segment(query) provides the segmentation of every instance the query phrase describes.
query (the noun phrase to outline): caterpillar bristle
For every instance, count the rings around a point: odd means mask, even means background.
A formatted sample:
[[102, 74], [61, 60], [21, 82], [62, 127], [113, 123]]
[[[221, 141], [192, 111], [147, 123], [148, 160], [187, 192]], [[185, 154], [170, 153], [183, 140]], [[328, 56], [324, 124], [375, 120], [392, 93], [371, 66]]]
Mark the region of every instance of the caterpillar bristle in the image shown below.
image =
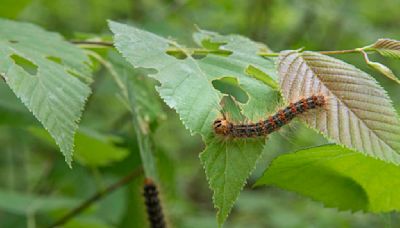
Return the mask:
[[274, 115], [270, 116], [265, 120], [255, 123], [250, 123], [242, 124], [244, 123], [235, 124], [225, 119], [218, 119], [214, 122], [213, 127], [215, 134], [236, 138], [246, 138], [265, 137], [269, 134], [280, 129], [283, 126], [290, 122], [294, 118], [299, 115], [309, 110], [318, 108], [319, 107], [325, 107], [327, 104], [327, 98], [323, 95], [313, 95], [307, 98], [300, 98], [296, 103], [291, 103], [286, 107], [277, 111]]
[[144, 182], [144, 190], [143, 195], [145, 199], [145, 203], [147, 210], [148, 217], [151, 228], [165, 228], [166, 224], [164, 220], [164, 215], [163, 215], [161, 203], [158, 196], [158, 192], [157, 188], [152, 179], [148, 178], [146, 178]]

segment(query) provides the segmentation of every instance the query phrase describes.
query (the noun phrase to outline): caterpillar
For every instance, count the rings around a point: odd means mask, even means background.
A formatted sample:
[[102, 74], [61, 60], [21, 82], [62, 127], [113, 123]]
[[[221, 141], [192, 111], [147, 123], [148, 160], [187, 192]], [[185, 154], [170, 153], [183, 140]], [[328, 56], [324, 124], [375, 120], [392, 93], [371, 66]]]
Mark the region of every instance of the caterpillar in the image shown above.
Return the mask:
[[246, 138], [265, 137], [269, 134], [277, 130], [289, 122], [298, 115], [303, 113], [309, 110], [324, 106], [326, 103], [326, 98], [322, 95], [313, 95], [309, 97], [301, 99], [295, 103], [291, 103], [285, 108], [280, 110], [275, 114], [257, 123], [243, 124], [235, 124], [225, 119], [218, 119], [214, 121], [213, 126], [214, 132], [218, 135], [229, 136], [235, 138]]
[[162, 210], [161, 204], [158, 196], [158, 192], [157, 187], [151, 179], [147, 178], [146, 177], [144, 184], [144, 190], [143, 195], [145, 199], [145, 203], [147, 210], [148, 217], [151, 228], [165, 228], [166, 224], [164, 220], [164, 216]]

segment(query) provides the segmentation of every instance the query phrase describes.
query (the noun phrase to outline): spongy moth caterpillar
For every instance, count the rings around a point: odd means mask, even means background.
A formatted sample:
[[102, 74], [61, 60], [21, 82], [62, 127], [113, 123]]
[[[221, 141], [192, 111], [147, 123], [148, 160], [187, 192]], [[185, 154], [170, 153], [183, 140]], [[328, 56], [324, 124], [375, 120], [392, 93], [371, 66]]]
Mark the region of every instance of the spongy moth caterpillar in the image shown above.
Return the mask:
[[147, 178], [145, 180], [144, 186], [144, 190], [143, 195], [145, 199], [145, 203], [147, 210], [148, 217], [150, 225], [153, 228], [165, 228], [166, 224], [164, 220], [164, 216], [162, 211], [162, 207], [158, 196], [158, 192], [157, 187], [151, 179]]
[[214, 132], [219, 135], [228, 136], [235, 138], [264, 137], [273, 132], [278, 130], [278, 129], [286, 124], [298, 115], [303, 113], [309, 110], [324, 106], [326, 103], [326, 98], [322, 95], [313, 95], [309, 97], [301, 99], [295, 103], [291, 103], [285, 108], [280, 110], [275, 114], [257, 123], [243, 124], [235, 124], [225, 119], [218, 119], [214, 121], [213, 126]]

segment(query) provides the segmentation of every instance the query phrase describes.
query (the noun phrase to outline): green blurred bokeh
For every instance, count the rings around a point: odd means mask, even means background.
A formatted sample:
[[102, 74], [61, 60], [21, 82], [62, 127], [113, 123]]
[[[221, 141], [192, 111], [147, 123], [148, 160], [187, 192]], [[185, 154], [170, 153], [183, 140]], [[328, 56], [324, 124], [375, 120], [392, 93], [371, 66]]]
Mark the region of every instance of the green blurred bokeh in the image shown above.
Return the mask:
[[[400, 39], [400, 4], [398, 0], [360, 0], [356, 1], [338, 0], [327, 1], [319, 0], [306, 1], [272, 0], [223, 0], [217, 1], [203, 0], [5, 0], [0, 0], [0, 17], [35, 23], [49, 30], [61, 33], [68, 39], [78, 39], [82, 37], [111, 36], [107, 26], [108, 19], [135, 25], [155, 33], [178, 40], [192, 46], [191, 35], [196, 26], [225, 34], [237, 33], [267, 44], [273, 50], [305, 48], [309, 50], [339, 50], [365, 46], [372, 43], [378, 38]], [[135, 135], [124, 108], [116, 95], [118, 90], [107, 71], [97, 66], [95, 73], [95, 82], [92, 86], [94, 92], [86, 106], [81, 125], [104, 135], [114, 135], [120, 140], [117, 146], [129, 148], [130, 154], [108, 166], [89, 166], [84, 162], [76, 162], [72, 171], [68, 168], [57, 149], [47, 144], [24, 126], [39, 125], [4, 85], [0, 84], [0, 107], [7, 107], [8, 112], [1, 109], [0, 132], [0, 179], [0, 227], [46, 226], [66, 212], [70, 204], [85, 199], [100, 189], [117, 180], [140, 163]], [[269, 146], [227, 221], [226, 227], [400, 227], [399, 215], [393, 213], [380, 215], [344, 212], [325, 208], [321, 204], [295, 194], [274, 188], [250, 189], [251, 185], [262, 173], [272, 159], [282, 153], [290, 152], [304, 147], [323, 144], [326, 140], [296, 121], [295, 123], [269, 138]], [[175, 112], [164, 106], [168, 118], [161, 121], [154, 137], [157, 144], [157, 157], [161, 172], [161, 190], [168, 221], [175, 227], [216, 227], [215, 212], [212, 205], [212, 196], [197, 154], [204, 149], [200, 137], [192, 137], [182, 125]], [[135, 196], [140, 196], [141, 180], [137, 181], [109, 196], [69, 223], [67, 227], [140, 227], [141, 221], [130, 221], [133, 215], [138, 218], [143, 215], [142, 201]], [[23, 206], [8, 207], [4, 205], [17, 203], [8, 196], [9, 192], [21, 194], [20, 203], [26, 202], [24, 197], [59, 197], [57, 210], [46, 208], [39, 210], [33, 209], [28, 214]], [[339, 57], [372, 74], [389, 93], [398, 111], [400, 107], [400, 91], [397, 85], [366, 67], [360, 55], [351, 55]], [[388, 65], [400, 76], [400, 63], [373, 55], [373, 59]]]

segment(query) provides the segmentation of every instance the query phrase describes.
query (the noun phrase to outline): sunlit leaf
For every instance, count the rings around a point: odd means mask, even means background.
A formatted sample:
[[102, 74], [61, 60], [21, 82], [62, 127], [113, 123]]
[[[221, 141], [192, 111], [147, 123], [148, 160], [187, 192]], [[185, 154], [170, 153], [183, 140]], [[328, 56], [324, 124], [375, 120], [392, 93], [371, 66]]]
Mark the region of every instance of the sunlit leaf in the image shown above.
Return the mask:
[[293, 101], [315, 94], [323, 94], [327, 100], [326, 107], [308, 113], [301, 117], [307, 124], [336, 142], [363, 153], [386, 161], [398, 164], [400, 163], [400, 122], [387, 94], [381, 86], [369, 75], [351, 65], [337, 59], [312, 52], [299, 53], [294, 51], [285, 51], [280, 54], [278, 70], [280, 75], [280, 83], [284, 97], [289, 101]]

